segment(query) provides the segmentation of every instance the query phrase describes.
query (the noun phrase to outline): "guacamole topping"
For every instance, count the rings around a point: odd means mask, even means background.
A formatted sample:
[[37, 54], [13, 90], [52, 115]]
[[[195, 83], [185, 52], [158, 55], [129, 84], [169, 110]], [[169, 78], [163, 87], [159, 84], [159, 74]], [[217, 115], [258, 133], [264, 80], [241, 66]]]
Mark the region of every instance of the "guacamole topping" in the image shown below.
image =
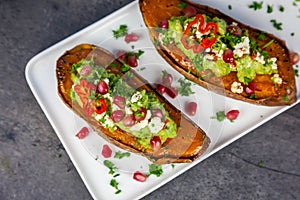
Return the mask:
[[[278, 74], [277, 66], [276, 62], [277, 58], [271, 57], [263, 49], [272, 44], [273, 40], [267, 42], [262, 48], [254, 40], [249, 38], [248, 30], [244, 29], [241, 29], [237, 23], [233, 22], [229, 24], [224, 20], [217, 17], [211, 18], [204, 14], [198, 14], [194, 17], [180, 16], [175, 16], [168, 20], [168, 27], [161, 30], [158, 36], [158, 39], [163, 45], [174, 44], [193, 62], [193, 68], [196, 72], [202, 72], [208, 70], [218, 77], [222, 77], [227, 75], [232, 72], [236, 72], [238, 83], [243, 86], [247, 86], [258, 74], [269, 75], [272, 77], [277, 77], [270, 79], [276, 84], [282, 83], [282, 81]], [[236, 89], [232, 92], [236, 93]]]
[[[155, 136], [158, 136], [163, 144], [168, 138], [172, 138], [176, 137], [177, 131], [177, 125], [170, 117], [168, 111], [164, 108], [164, 104], [160, 102], [154, 93], [143, 90], [137, 90], [133, 88], [120, 76], [110, 72], [110, 70], [100, 66], [95, 65], [93, 59], [89, 60], [84, 59], [72, 66], [71, 77], [74, 84], [73, 85], [70, 91], [70, 96], [73, 102], [76, 102], [83, 110], [86, 115], [95, 119], [103, 126], [112, 132], [119, 128], [124, 131], [137, 137], [137, 144], [139, 144], [145, 149], [151, 148], [150, 140]], [[128, 71], [125, 76], [130, 73]]]

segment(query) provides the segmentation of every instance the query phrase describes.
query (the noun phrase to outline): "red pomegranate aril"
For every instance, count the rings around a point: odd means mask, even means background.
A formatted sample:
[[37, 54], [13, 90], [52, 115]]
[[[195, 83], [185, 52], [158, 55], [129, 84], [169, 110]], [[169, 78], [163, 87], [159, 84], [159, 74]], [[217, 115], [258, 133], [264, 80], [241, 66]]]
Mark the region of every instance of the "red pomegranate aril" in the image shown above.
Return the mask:
[[186, 108], [185, 108], [188, 115], [193, 116], [196, 114], [197, 108], [197, 103], [195, 102], [189, 102], [186, 104]]
[[76, 137], [78, 137], [80, 139], [84, 139], [89, 133], [89, 129], [87, 127], [83, 127], [76, 135]]
[[98, 84], [97, 88], [99, 93], [103, 95], [106, 95], [104, 94], [108, 93], [108, 87], [107, 83], [103, 80], [101, 80]]
[[82, 68], [80, 71], [80, 75], [85, 76], [89, 75], [91, 73], [92, 69], [89, 65], [87, 65], [83, 67]]
[[157, 90], [160, 94], [164, 94], [166, 91], [166, 87], [165, 86], [161, 84], [157, 84]]
[[128, 56], [127, 60], [127, 64], [131, 67], [137, 67], [138, 65], [137, 59], [135, 55], [131, 55], [129, 56]]
[[154, 136], [150, 141], [151, 146], [154, 152], [159, 150], [160, 149], [162, 144], [161, 145], [161, 140], [159, 136]]
[[227, 31], [232, 33], [232, 35], [237, 36], [241, 36], [242, 35], [242, 31], [240, 27], [239, 26], [231, 25], [227, 27]]
[[186, 6], [183, 11], [185, 14], [185, 16], [190, 17], [192, 17], [196, 15], [197, 13], [197, 11], [194, 7], [190, 6]]
[[145, 119], [147, 114], [147, 110], [145, 108], [141, 107], [139, 111], [136, 113], [135, 114], [135, 120], [139, 122]]
[[152, 113], [154, 117], [159, 117], [161, 119], [165, 118], [164, 117], [164, 115], [161, 109], [153, 109]]
[[173, 80], [173, 78], [171, 74], [167, 73], [165, 74], [163, 74], [162, 79], [162, 83], [167, 85], [171, 85], [171, 84]]
[[124, 125], [124, 126], [129, 127], [133, 126], [135, 122], [135, 120], [133, 116], [129, 115], [130, 116], [126, 116], [122, 121]]
[[235, 59], [234, 58], [233, 51], [231, 49], [227, 49], [226, 51], [225, 49], [223, 56], [223, 60], [227, 63], [234, 63]]
[[126, 61], [126, 55], [127, 53], [125, 51], [121, 50], [116, 53], [116, 57], [124, 62]]
[[161, 28], [165, 29], [169, 29], [168, 28], [169, 25], [168, 20], [163, 20], [161, 23]]
[[116, 110], [114, 111], [113, 111], [111, 116], [113, 121], [116, 123], [120, 122], [125, 116], [125, 113], [121, 110]]
[[117, 105], [119, 108], [124, 109], [126, 105], [126, 101], [125, 97], [121, 96], [114, 96], [113, 99], [113, 103]]
[[178, 90], [176, 88], [172, 87], [166, 87], [166, 92], [171, 98], [175, 98], [178, 94]]
[[240, 112], [237, 110], [230, 110], [230, 111], [226, 113], [226, 118], [231, 121], [236, 120]]
[[253, 82], [249, 82], [251, 83], [247, 83], [249, 84], [244, 87], [245, 89], [246, 94], [250, 95], [254, 94], [256, 88], [256, 84]]
[[292, 52], [291, 55], [292, 64], [294, 65], [298, 63], [299, 61], [299, 54], [296, 52]]
[[133, 33], [129, 34], [128, 33], [125, 37], [125, 42], [130, 43], [128, 42], [133, 42], [138, 41], [139, 37], [137, 34]]
[[141, 172], [137, 171], [133, 174], [133, 179], [140, 182], [145, 182], [147, 178], [147, 176]]
[[102, 156], [105, 158], [110, 158], [112, 154], [112, 151], [110, 147], [106, 144], [104, 146], [103, 144], [102, 152]]

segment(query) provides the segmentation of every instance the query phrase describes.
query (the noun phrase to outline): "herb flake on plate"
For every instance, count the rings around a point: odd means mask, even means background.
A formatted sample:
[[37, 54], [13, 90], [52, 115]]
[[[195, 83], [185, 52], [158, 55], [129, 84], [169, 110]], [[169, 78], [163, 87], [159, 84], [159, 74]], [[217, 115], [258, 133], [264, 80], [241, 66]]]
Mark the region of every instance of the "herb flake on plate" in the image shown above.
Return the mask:
[[251, 5], [247, 6], [250, 8], [255, 10], [259, 10], [262, 9], [263, 3], [263, 1], [259, 2], [255, 1], [253, 1]]
[[113, 32], [113, 36], [117, 39], [120, 37], [122, 37], [126, 35], [128, 31], [127, 29], [127, 25], [123, 24], [118, 27], [120, 28], [116, 30], [112, 30]]

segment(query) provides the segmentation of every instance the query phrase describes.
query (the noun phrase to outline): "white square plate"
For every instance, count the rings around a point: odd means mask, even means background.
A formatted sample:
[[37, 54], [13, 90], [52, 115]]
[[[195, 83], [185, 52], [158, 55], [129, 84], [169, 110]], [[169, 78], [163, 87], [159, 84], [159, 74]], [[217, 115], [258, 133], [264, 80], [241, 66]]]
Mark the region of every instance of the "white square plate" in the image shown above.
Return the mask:
[[[199, 106], [198, 115], [190, 118], [206, 131], [212, 142], [205, 154], [191, 164], [176, 164], [174, 168], [170, 165], [163, 166], [164, 174], [160, 177], [150, 176], [144, 184], [133, 180], [132, 173], [136, 170], [147, 170], [148, 161], [144, 158], [134, 154], [129, 158], [125, 158], [115, 163], [120, 169], [120, 176], [116, 178], [122, 191], [120, 194], [115, 194], [115, 189], [109, 185], [112, 176], [108, 174], [108, 169], [102, 164], [101, 153], [101, 145], [106, 142], [95, 133], [88, 136], [83, 142], [74, 136], [81, 127], [86, 125], [82, 119], [74, 115], [63, 103], [58, 95], [55, 71], [56, 61], [64, 52], [81, 43], [88, 43], [101, 46], [113, 52], [119, 49], [132, 50], [141, 50], [145, 51], [141, 58], [137, 71], [150, 82], [155, 82], [163, 69], [169, 70], [177, 81], [182, 76], [169, 66], [156, 51], [148, 36], [142, 17], [139, 11], [138, 2], [134, 1], [128, 5], [71, 36], [40, 53], [30, 60], [26, 67], [26, 78], [34, 95], [50, 122], [87, 187], [94, 199], [138, 199], [151, 192], [231, 143], [284, 111], [293, 106], [277, 107], [267, 107], [252, 105], [214, 94], [194, 84], [192, 88], [196, 93], [188, 97], [178, 97], [169, 101], [182, 110], [185, 101], [192, 99], [196, 99]], [[294, 6], [291, 1], [264, 1], [263, 10], [255, 11], [247, 7], [253, 2], [249, 0], [242, 1], [234, 0], [222, 1], [213, 0], [209, 1], [197, 1], [200, 3], [207, 4], [228, 14], [240, 21], [257, 28], [273, 33], [286, 41], [289, 48], [293, 51], [300, 52], [300, 31], [300, 27], [294, 25], [299, 23], [299, 6]], [[128, 44], [121, 39], [114, 39], [111, 31], [117, 29], [122, 24], [126, 24], [131, 32], [139, 33], [141, 39], [137, 42]], [[234, 109], [240, 109], [240, 117], [233, 123], [226, 121], [221, 123], [210, 118], [218, 111]], [[283, 31], [277, 31], [270, 22], [271, 18], [280, 20], [283, 24]], [[268, 2], [274, 6], [273, 14], [267, 14], [266, 7]], [[289, 12], [280, 12], [277, 8], [281, 3]], [[114, 146], [110, 145], [115, 152], [119, 149]], [[228, 5], [232, 5], [232, 10], [228, 10]], [[299, 88], [299, 78], [297, 78], [297, 88]], [[299, 91], [298, 100], [294, 105], [299, 104]]]

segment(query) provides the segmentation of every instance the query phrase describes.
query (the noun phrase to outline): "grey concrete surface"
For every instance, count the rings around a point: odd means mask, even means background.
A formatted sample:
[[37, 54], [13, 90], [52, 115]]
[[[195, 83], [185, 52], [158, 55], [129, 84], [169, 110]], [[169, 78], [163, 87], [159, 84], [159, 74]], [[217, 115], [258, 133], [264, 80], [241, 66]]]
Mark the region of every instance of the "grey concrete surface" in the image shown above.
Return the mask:
[[[92, 199], [84, 184], [79, 176], [62, 145], [28, 87], [24, 75], [25, 65], [34, 55], [61, 40], [129, 3], [132, 0], [118, 0], [114, 1], [104, 0], [0, 0], [0, 106], [0, 200], [7, 200], [15, 199], [22, 200], [57, 200], [64, 199], [73, 200]], [[300, 116], [300, 104], [273, 119], [199, 164], [193, 168], [154, 192], [143, 198], [144, 200], [169, 199], [179, 200], [190, 199], [216, 200], [231, 199], [300, 199], [300, 158], [299, 150], [300, 138], [299, 134]], [[258, 162], [263, 160], [263, 165], [259, 167]]]

